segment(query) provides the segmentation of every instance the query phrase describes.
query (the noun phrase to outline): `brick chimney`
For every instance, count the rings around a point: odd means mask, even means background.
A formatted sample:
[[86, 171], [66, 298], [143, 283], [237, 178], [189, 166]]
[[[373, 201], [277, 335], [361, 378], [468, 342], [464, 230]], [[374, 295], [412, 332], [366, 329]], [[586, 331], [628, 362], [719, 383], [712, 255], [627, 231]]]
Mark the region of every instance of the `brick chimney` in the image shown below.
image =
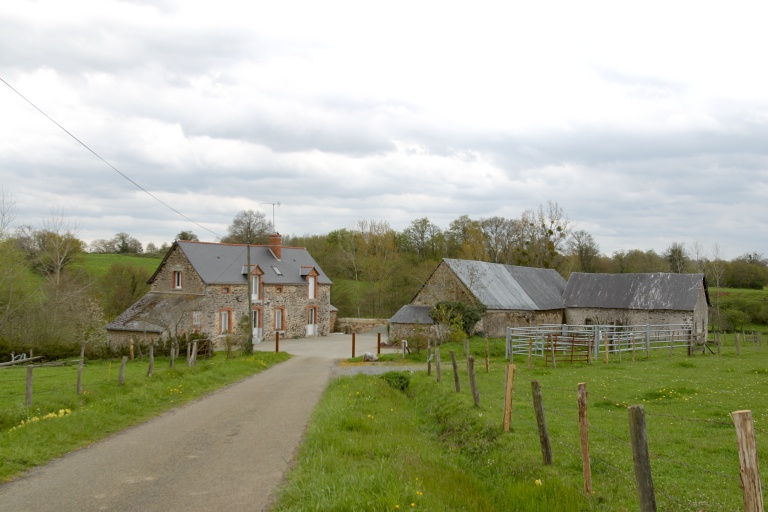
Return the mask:
[[269, 235], [269, 247], [277, 259], [280, 260], [281, 258], [282, 236], [278, 233], [273, 233]]

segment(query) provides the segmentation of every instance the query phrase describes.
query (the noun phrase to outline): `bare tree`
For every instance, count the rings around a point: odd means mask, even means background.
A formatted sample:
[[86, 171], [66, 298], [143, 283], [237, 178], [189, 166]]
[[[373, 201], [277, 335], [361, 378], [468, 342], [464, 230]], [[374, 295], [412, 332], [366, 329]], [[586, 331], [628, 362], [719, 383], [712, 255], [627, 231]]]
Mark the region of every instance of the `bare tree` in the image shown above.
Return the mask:
[[583, 230], [580, 230], [573, 233], [571, 237], [568, 241], [568, 247], [570, 255], [576, 259], [578, 263], [578, 269], [582, 272], [592, 273], [596, 271], [596, 262], [599, 255], [599, 249], [597, 244], [591, 234]]
[[272, 223], [267, 220], [264, 212], [256, 212], [252, 210], [243, 210], [236, 214], [231, 225], [228, 228], [228, 235], [220, 239], [224, 243], [247, 244], [264, 244], [268, 243], [268, 238], [273, 229]]
[[672, 273], [685, 273], [689, 262], [689, 257], [683, 243], [674, 243], [664, 252], [664, 257], [669, 264]]

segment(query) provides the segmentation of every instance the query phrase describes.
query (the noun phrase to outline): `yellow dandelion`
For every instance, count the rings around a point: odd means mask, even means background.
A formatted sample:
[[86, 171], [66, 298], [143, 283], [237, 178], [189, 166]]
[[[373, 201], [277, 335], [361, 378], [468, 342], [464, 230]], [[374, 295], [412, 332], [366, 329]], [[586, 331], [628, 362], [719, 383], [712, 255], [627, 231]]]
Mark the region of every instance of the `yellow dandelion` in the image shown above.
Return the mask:
[[535, 480], [535, 485], [538, 486], [542, 486], [542, 480], [538, 479]]

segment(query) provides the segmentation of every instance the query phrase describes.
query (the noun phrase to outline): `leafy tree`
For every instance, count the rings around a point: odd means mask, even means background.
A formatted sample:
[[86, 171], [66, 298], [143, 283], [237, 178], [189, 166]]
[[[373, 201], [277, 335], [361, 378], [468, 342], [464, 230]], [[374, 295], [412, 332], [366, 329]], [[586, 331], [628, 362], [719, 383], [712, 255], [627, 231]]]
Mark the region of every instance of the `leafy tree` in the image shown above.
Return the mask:
[[726, 286], [734, 288], [738, 288], [761, 289], [768, 284], [768, 268], [762, 264], [756, 263], [751, 263], [755, 260], [738, 258], [726, 264], [723, 279]]
[[410, 226], [403, 231], [401, 239], [402, 240], [401, 247], [404, 251], [413, 253], [422, 261], [430, 259], [437, 259], [443, 251], [444, 243], [444, 239], [443, 234], [439, 227], [425, 217], [411, 222]]
[[674, 243], [664, 252], [664, 257], [667, 262], [672, 273], [686, 273], [689, 261], [689, 257], [683, 243]]
[[194, 232], [190, 231], [181, 231], [181, 232], [177, 234], [175, 238], [176, 240], [189, 241], [199, 241], [198, 237]]
[[108, 271], [100, 280], [98, 289], [100, 290], [104, 315], [111, 321], [146, 294], [150, 288], [148, 281], [151, 276], [148, 270], [133, 265], [122, 263], [116, 263], [111, 265]]
[[496, 216], [480, 220], [480, 225], [483, 235], [485, 248], [485, 252], [490, 262], [497, 263], [510, 264], [514, 262], [514, 248], [519, 242], [519, 222], [511, 219], [507, 219], [503, 217]]
[[142, 244], [135, 238], [125, 232], [121, 232], [116, 234], [112, 241], [116, 253], [122, 254], [135, 253], [140, 253], [143, 251]]
[[482, 318], [486, 311], [485, 305], [470, 305], [463, 302], [455, 301], [439, 301], [431, 310], [430, 315], [436, 322], [449, 325], [454, 324], [458, 325], [468, 337], [473, 331], [475, 326]]
[[613, 264], [612, 272], [616, 273], [636, 273], [659, 272], [668, 272], [668, 263], [659, 255], [653, 249], [645, 252], [635, 249], [628, 251], [618, 251], [614, 253], [612, 258]]
[[237, 213], [228, 229], [228, 235], [222, 238], [221, 242], [225, 243], [242, 244], [268, 244], [269, 235], [273, 229], [271, 222], [267, 221], [265, 214], [262, 212], [256, 212], [252, 210], [244, 210]]

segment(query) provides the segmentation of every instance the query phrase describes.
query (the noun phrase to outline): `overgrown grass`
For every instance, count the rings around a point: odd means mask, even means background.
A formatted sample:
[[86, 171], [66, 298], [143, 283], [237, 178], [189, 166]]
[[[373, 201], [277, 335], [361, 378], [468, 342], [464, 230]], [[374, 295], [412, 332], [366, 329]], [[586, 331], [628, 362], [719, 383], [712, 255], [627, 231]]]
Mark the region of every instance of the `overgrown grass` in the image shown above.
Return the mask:
[[155, 358], [153, 377], [147, 377], [147, 361], [135, 360], [125, 367], [125, 385], [118, 386], [119, 361], [88, 361], [83, 372], [83, 394], [76, 394], [77, 366], [40, 367], [33, 369], [33, 405], [25, 407], [26, 369], [18, 367], [0, 369], [0, 481], [7, 481], [27, 469], [44, 463], [67, 452], [87, 445], [110, 434], [137, 424], [172, 408], [265, 369], [288, 358], [287, 354], [258, 352], [252, 356], [242, 356], [227, 360], [220, 354], [209, 360], [199, 360], [196, 367], [188, 368], [183, 359], [177, 361], [174, 369], [170, 368], [168, 358]]
[[[475, 356], [481, 407], [473, 407], [462, 347], [442, 346], [442, 383], [423, 372], [414, 372], [406, 392], [397, 391], [374, 375], [334, 380], [315, 413], [304, 444], [275, 510], [427, 510], [577, 510], [628, 511], [638, 508], [626, 407], [635, 404], [644, 405], [658, 509], [667, 511], [740, 510], [742, 506], [735, 432], [729, 413], [744, 409], [753, 410], [759, 452], [763, 450], [768, 430], [768, 347], [742, 346], [739, 357], [731, 344], [721, 348], [721, 355], [686, 355], [682, 348], [670, 356], [667, 350], [652, 352], [650, 359], [625, 354], [620, 361], [612, 356], [610, 362], [546, 367], [537, 359], [529, 370], [524, 360], [517, 360], [511, 433], [502, 432], [504, 380], [507, 365], [497, 343], [486, 374], [482, 340], [473, 340], [471, 350]], [[584, 495], [576, 397], [579, 382], [587, 384], [593, 495]], [[540, 381], [555, 460], [551, 467], [543, 465], [531, 395], [532, 380]], [[460, 358], [461, 393], [454, 392], [450, 359], [445, 354], [452, 348]]]

